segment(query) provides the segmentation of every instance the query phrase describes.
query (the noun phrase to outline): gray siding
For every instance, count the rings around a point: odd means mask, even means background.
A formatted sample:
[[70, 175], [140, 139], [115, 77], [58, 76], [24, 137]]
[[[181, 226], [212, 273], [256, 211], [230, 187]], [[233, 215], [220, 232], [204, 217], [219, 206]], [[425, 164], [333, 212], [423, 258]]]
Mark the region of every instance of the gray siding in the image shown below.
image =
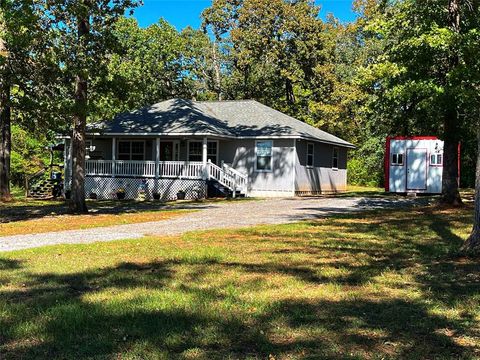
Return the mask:
[[296, 141], [297, 156], [295, 170], [295, 191], [299, 194], [311, 194], [327, 192], [345, 191], [347, 182], [347, 149], [343, 147], [338, 147], [339, 151], [338, 169], [332, 169], [333, 145], [316, 142], [314, 142], [314, 167], [306, 167], [307, 157], [307, 144], [310, 141], [300, 140]]
[[273, 139], [273, 147], [272, 172], [259, 172], [255, 171], [255, 140], [245, 139], [246, 140], [226, 141], [222, 141], [220, 145], [220, 159], [229, 164], [239, 171], [249, 176], [249, 190], [253, 196], [258, 195], [258, 196], [293, 195], [294, 191], [294, 182], [293, 178], [294, 174], [294, 140], [290, 139]]
[[[338, 169], [332, 169], [332, 163], [333, 145], [314, 142], [314, 167], [306, 167], [307, 155], [307, 145], [309, 141], [288, 139], [273, 139], [272, 172], [261, 172], [255, 171], [255, 139], [239, 139], [237, 140], [219, 140], [219, 165], [223, 161], [249, 177], [249, 191], [251, 196], [291, 196], [295, 194], [314, 194], [323, 192], [340, 191], [346, 190], [347, 170], [347, 149], [343, 147], [338, 147], [339, 151]], [[100, 153], [107, 160], [112, 158], [112, 139], [98, 137], [93, 139], [93, 143], [96, 147], [96, 152]], [[146, 160], [155, 160], [155, 138], [149, 136], [146, 140]], [[167, 140], [179, 140], [179, 160], [183, 161], [187, 160], [188, 140], [179, 138]], [[71, 164], [67, 160], [67, 168]], [[162, 141], [168, 141], [162, 137]], [[117, 141], [121, 138], [117, 137]]]

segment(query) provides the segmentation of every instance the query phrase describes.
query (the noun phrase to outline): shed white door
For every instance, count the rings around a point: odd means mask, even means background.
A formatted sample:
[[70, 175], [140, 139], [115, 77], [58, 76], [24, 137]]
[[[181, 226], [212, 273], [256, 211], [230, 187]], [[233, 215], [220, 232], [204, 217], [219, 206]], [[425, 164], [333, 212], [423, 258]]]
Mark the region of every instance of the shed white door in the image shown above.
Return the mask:
[[426, 190], [427, 186], [427, 149], [407, 149], [407, 190]]

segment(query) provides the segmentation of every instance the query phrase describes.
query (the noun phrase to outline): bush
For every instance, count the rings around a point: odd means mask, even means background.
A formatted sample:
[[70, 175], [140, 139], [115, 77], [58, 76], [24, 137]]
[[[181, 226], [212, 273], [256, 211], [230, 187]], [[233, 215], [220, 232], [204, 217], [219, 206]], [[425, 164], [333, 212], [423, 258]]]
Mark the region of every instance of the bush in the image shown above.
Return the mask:
[[348, 183], [352, 185], [382, 187], [384, 183], [384, 168], [383, 164], [384, 158], [384, 142], [380, 139], [371, 138], [360, 148], [350, 153], [347, 167], [348, 171]]
[[49, 153], [45, 148], [48, 143], [45, 138], [38, 139], [28, 132], [17, 125], [12, 125], [12, 141], [11, 164], [11, 181], [14, 185], [23, 187], [25, 183], [25, 179], [42, 169], [49, 161]]

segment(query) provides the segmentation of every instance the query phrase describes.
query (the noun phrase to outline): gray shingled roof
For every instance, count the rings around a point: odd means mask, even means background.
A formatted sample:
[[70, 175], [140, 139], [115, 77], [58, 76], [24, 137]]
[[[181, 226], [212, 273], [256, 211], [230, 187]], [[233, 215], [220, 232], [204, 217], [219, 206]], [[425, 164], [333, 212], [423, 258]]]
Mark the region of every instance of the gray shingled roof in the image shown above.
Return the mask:
[[107, 135], [131, 134], [136, 135], [144, 134], [153, 135], [157, 134], [166, 135], [205, 135], [236, 138], [241, 137], [295, 137], [312, 139], [323, 142], [336, 144], [347, 147], [355, 146], [339, 138], [253, 100], [225, 101], [201, 102], [179, 99], [171, 99], [132, 112], [119, 114], [113, 120], [89, 126], [89, 133], [97, 132]]

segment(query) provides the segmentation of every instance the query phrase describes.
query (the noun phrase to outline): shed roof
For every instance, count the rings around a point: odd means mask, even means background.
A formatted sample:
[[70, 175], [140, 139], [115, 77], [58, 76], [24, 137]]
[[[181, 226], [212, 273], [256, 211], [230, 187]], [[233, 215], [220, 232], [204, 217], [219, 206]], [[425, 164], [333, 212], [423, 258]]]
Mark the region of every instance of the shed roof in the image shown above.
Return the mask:
[[111, 121], [107, 121], [89, 126], [89, 133], [97, 132], [107, 135], [200, 135], [236, 138], [280, 137], [293, 138], [305, 138], [347, 147], [355, 146], [339, 138], [253, 100], [223, 101], [202, 102], [180, 99], [171, 99], [134, 111], [120, 114]]

